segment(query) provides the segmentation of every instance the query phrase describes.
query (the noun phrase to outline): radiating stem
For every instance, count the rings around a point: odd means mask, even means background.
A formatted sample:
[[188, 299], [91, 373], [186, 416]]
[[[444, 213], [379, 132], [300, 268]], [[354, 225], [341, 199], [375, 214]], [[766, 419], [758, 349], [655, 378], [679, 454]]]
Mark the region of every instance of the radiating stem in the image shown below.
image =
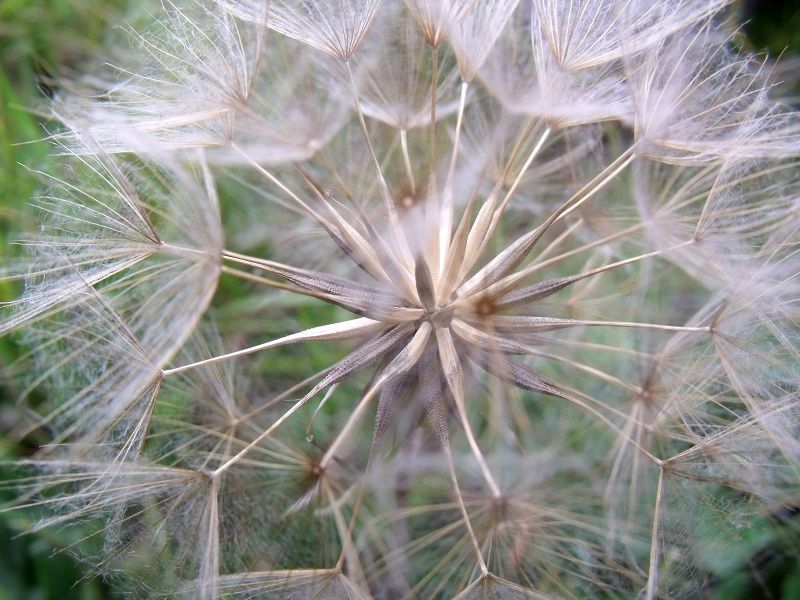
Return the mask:
[[606, 244], [613, 241], [642, 229], [644, 225], [640, 223], [615, 233], [560, 254], [545, 260], [539, 261], [540, 256], [544, 255], [544, 252], [535, 259], [529, 266], [517, 273], [526, 277], [546, 267], [581, 253]]
[[654, 323], [627, 321], [614, 321], [567, 319], [532, 316], [495, 316], [490, 318], [490, 323], [500, 331], [506, 331], [514, 333], [531, 333], [578, 326], [603, 327], [636, 328], [668, 331], [697, 332], [711, 333], [711, 326], [677, 326]]
[[453, 182], [458, 155], [463, 120], [469, 83], [462, 80], [460, 97], [452, 148], [446, 183], [441, 203], [439, 229], [440, 265], [439, 272], [443, 274], [445, 267], [447, 252], [450, 246], [453, 225], [454, 205], [454, 197]]
[[438, 47], [433, 47], [431, 51], [432, 56], [431, 59], [432, 63], [431, 70], [431, 91], [429, 140], [430, 144], [429, 172], [433, 183], [433, 188], [435, 191], [436, 145], [436, 116], [438, 80], [438, 58], [439, 56]]
[[292, 199], [329, 232], [329, 234], [334, 233], [343, 238], [359, 251], [357, 255], [359, 260], [358, 264], [374, 277], [385, 282], [392, 281], [385, 272], [378, 258], [360, 234], [342, 218], [337, 214], [336, 223], [332, 223], [321, 214], [306, 203], [294, 192], [270, 172], [254, 161], [244, 152], [236, 146], [232, 145], [255, 169], [271, 182], [277, 186]]
[[324, 221], [321, 216], [295, 193], [269, 171], [254, 160], [244, 151], [235, 144], [231, 144], [231, 148], [235, 150], [252, 166], [261, 174], [280, 189], [309, 215], [314, 217], [317, 221]]
[[[605, 185], [632, 161], [635, 156], [633, 150], [635, 146], [631, 146], [600, 173], [557, 209], [538, 227], [524, 234], [498, 254], [461, 286], [459, 295], [468, 295], [480, 287], [493, 283], [510, 272], [525, 259], [531, 250], [552, 225], [569, 212], [591, 197]], [[464, 275], [478, 258], [479, 253], [471, 256], [462, 269]], [[480, 244], [488, 243], [488, 239], [482, 239]], [[480, 231], [475, 231], [476, 236], [480, 236]], [[473, 237], [472, 231], [469, 238]]]
[[342, 558], [347, 557], [348, 573], [358, 584], [363, 589], [367, 589], [366, 579], [358, 557], [358, 552], [353, 543], [351, 532], [343, 515], [329, 483], [326, 478], [322, 478], [321, 484], [332, 510], [338, 533], [342, 543], [342, 554], [339, 561], [337, 561], [337, 569], [342, 569]]
[[214, 471], [214, 476], [217, 477], [223, 473], [229, 468], [240, 460], [284, 423], [289, 417], [305, 405], [311, 399], [306, 397], [305, 401], [297, 402], [252, 441], [235, 455], [229, 459]]
[[323, 397], [314, 411], [307, 425], [306, 432], [306, 437], [311, 439], [312, 435], [312, 431], [315, 421], [321, 410], [327, 403], [330, 398], [335, 391], [338, 386], [337, 384], [332, 384]]
[[393, 200], [376, 154], [363, 112], [351, 64], [348, 60], [346, 63], [357, 115], [378, 179], [390, 225], [391, 235], [396, 244], [395, 251], [402, 267], [402, 273], [409, 279], [409, 283], [413, 288], [413, 277], [411, 273], [411, 265], [415, 264]]
[[[657, 257], [665, 253], [693, 244], [692, 240], [677, 244], [663, 250], [657, 250], [611, 263], [571, 276], [567, 276], [571, 284], [596, 275], [641, 261], [651, 258]], [[485, 289], [480, 290], [479, 294], [494, 297], [504, 293], [515, 286], [528, 275], [525, 269], [499, 281]], [[464, 298], [463, 302], [469, 302], [472, 297]], [[463, 301], [459, 298], [459, 304]]]
[[558, 355], [541, 351], [533, 347], [528, 347], [528, 355], [533, 356], [537, 356], [563, 363], [592, 375], [607, 382], [634, 393], [639, 393], [643, 390], [635, 385], [629, 383], [611, 374], [586, 364]]
[[382, 323], [365, 318], [360, 318], [344, 322], [312, 328], [260, 344], [225, 354], [220, 355], [162, 371], [162, 376], [169, 376], [180, 372], [249, 354], [283, 345], [306, 341], [335, 340], [345, 339], [363, 335], [385, 327]]
[[411, 162], [408, 148], [407, 129], [404, 128], [400, 130], [401, 149], [403, 156], [404, 164], [412, 195], [416, 197], [417, 193], [416, 183]]
[[233, 421], [234, 425], [251, 422], [256, 415], [272, 407], [288, 398], [299, 390], [304, 388], [315, 380], [323, 377], [331, 371], [331, 366], [319, 372], [306, 378], [283, 392], [271, 400], [263, 403], [249, 411], [242, 414]]
[[483, 558], [479, 543], [472, 527], [470, 519], [465, 505], [456, 474], [452, 453], [449, 446], [443, 446], [443, 451], [445, 455], [451, 480], [461, 514], [470, 539], [472, 543], [481, 572], [486, 575], [489, 571]]
[[659, 470], [659, 475], [656, 493], [655, 504], [651, 534], [651, 539], [647, 586], [646, 589], [646, 600], [655, 600], [656, 598], [658, 583], [658, 569], [659, 563], [658, 559], [659, 547], [658, 541], [660, 512], [661, 506], [664, 469], [662, 466]]
[[222, 272], [245, 280], [275, 288], [301, 294], [304, 292], [290, 285], [275, 281], [244, 271], [226, 266], [221, 267]]
[[418, 361], [428, 341], [433, 327], [427, 322], [422, 322], [410, 342], [392, 361], [380, 374], [349, 416], [344, 426], [326, 452], [320, 462], [320, 467], [324, 468], [333, 458], [340, 445], [343, 443], [374, 397], [390, 379], [407, 371]]
[[[501, 202], [497, 206], [497, 201], [499, 190], [493, 190], [492, 194], [480, 211], [470, 232], [467, 249], [460, 272], [462, 277], [468, 273], [472, 268], [487, 246], [491, 237], [497, 226], [505, 208], [520, 182], [524, 174], [540, 151], [550, 134], [551, 130], [548, 126], [543, 132], [534, 146], [511, 186]], [[513, 159], [509, 158], [509, 166]]]
[[501, 497], [501, 493], [482, 452], [478, 444], [468, 418], [464, 400], [464, 392], [463, 369], [454, 344], [451, 333], [449, 328], [439, 328], [435, 329], [441, 364], [448, 386], [453, 394], [459, 417], [465, 432], [472, 452], [478, 463], [483, 476], [492, 494], [496, 498]]
[[576, 209], [602, 189], [629, 165], [636, 157], [633, 151], [634, 147], [632, 146], [580, 190], [569, 200], [565, 204], [565, 209], [557, 211], [560, 212], [554, 221], [557, 221]]
[[334, 457], [336, 452], [344, 441], [349, 435], [377, 393], [380, 391], [387, 380], [386, 378], [380, 378], [367, 392], [359, 401], [355, 408], [351, 412], [344, 426], [338, 433], [335, 439], [319, 462], [320, 468], [326, 468], [327, 466]]

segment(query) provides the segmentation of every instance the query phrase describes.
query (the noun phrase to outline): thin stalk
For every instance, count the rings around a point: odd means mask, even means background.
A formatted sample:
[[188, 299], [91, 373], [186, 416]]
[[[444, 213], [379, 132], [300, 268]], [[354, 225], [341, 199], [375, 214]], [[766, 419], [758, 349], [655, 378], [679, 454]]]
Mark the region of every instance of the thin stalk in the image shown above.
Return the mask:
[[334, 324], [315, 327], [260, 344], [232, 352], [205, 359], [170, 369], [166, 369], [161, 372], [164, 377], [195, 368], [283, 345], [305, 341], [336, 340], [359, 336], [383, 327], [382, 323], [366, 318], [360, 318]]
[[447, 460], [448, 469], [460, 512], [474, 549], [479, 566], [483, 575], [487, 575], [489, 571], [483, 558], [481, 550], [469, 518], [457, 478], [453, 457], [449, 446], [443, 445], [443, 451]]
[[[468, 250], [465, 256], [461, 271], [462, 278], [472, 268], [485, 249], [491, 237], [498, 225], [503, 212], [525, 173], [530, 166], [551, 133], [551, 129], [547, 126], [529, 154], [523, 166], [518, 173], [514, 181], [501, 202], [496, 207], [497, 194], [498, 190], [493, 190], [491, 198], [487, 202], [485, 212], [482, 208], [469, 234]], [[511, 157], [508, 164], [509, 169], [514, 157]]]
[[400, 136], [401, 146], [406, 174], [411, 190], [412, 195], [416, 196], [417, 192], [415, 177], [414, 176], [409, 154], [407, 136], [407, 129], [404, 128], [400, 130]]
[[244, 271], [226, 266], [221, 267], [222, 272], [236, 277], [241, 279], [268, 286], [273, 288], [280, 289], [296, 293], [303, 293], [302, 291], [292, 286], [278, 282]]
[[412, 265], [414, 261], [393, 200], [376, 154], [363, 112], [354, 76], [350, 62], [346, 61], [349, 78], [356, 109], [357, 117], [375, 168], [389, 221], [391, 235], [396, 245], [394, 252], [399, 263], [402, 267], [403, 275], [409, 279], [409, 284], [413, 287]]
[[573, 249], [540, 262], [538, 260], [545, 252], [540, 254], [531, 265], [519, 272], [520, 275], [528, 276], [546, 267], [576, 255], [606, 244], [637, 231], [643, 228], [643, 224], [640, 223], [615, 233]]
[[709, 326], [677, 326], [643, 322], [566, 319], [542, 317], [522, 316], [499, 316], [491, 318], [495, 327], [500, 331], [509, 331], [515, 333], [531, 333], [540, 330], [558, 329], [576, 326], [605, 327], [634, 328], [660, 330], [665, 331], [698, 332], [710, 333], [713, 329]]
[[342, 543], [342, 553], [336, 567], [337, 570], [343, 567], [343, 558], [347, 558], [348, 572], [362, 589], [367, 589], [366, 579], [364, 575], [363, 570], [358, 559], [358, 553], [353, 542], [350, 529], [333, 494], [331, 487], [328, 481], [323, 478], [321, 484], [333, 513], [338, 533]]
[[[677, 244], [663, 250], [657, 250], [601, 266], [567, 278], [571, 279], [570, 284], [577, 282], [586, 278], [654, 257], [657, 257], [665, 253], [693, 244], [692, 240]], [[479, 292], [480, 295], [486, 295], [494, 297], [507, 292], [511, 288], [512, 288], [527, 275], [526, 270], [524, 270], [507, 277]], [[464, 298], [463, 302], [469, 302], [468, 298]], [[469, 298], [474, 299], [475, 294]], [[459, 304], [463, 301], [459, 298]]]
[[454, 197], [452, 187], [458, 155], [464, 113], [469, 83], [462, 80], [460, 97], [451, 155], [445, 188], [441, 203], [439, 231], [440, 263], [439, 273], [444, 272], [447, 254], [451, 241], [454, 210]]
[[650, 554], [648, 572], [648, 578], [646, 590], [646, 600], [656, 600], [658, 581], [658, 558], [659, 546], [658, 542], [659, 524], [662, 494], [664, 468], [659, 468], [659, 477], [657, 487], [652, 529], [651, 536]]

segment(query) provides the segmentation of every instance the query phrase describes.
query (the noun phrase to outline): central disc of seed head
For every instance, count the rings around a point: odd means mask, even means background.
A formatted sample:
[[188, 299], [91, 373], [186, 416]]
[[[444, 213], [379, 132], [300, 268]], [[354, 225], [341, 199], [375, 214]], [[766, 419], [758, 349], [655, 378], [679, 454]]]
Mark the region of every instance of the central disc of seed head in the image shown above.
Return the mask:
[[455, 313], [456, 306], [449, 304], [442, 305], [437, 302], [435, 285], [425, 258], [419, 254], [416, 259], [415, 272], [415, 281], [417, 293], [421, 304], [424, 311], [424, 315], [421, 320], [430, 322], [435, 328], [444, 328], [449, 327]]
[[444, 328], [449, 327], [455, 313], [455, 307], [446, 305], [447, 306], [440, 306], [432, 313], [426, 313], [425, 320], [429, 321], [435, 328]]

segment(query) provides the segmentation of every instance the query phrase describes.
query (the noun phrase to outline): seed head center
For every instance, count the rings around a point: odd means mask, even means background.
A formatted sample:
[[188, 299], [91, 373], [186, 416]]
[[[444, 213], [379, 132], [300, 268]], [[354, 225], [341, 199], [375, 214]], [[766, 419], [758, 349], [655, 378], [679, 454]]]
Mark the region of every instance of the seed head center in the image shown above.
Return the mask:
[[425, 320], [427, 320], [436, 328], [448, 328], [455, 314], [455, 306], [445, 305], [447, 306], [439, 306], [432, 312], [426, 314]]

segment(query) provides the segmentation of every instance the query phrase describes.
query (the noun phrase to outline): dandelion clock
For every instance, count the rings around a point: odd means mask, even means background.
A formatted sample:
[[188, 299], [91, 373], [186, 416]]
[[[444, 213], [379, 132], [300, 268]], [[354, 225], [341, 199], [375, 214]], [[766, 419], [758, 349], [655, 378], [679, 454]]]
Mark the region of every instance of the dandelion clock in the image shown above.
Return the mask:
[[3, 308], [0, 330], [28, 344], [27, 418], [19, 431], [45, 431], [51, 442], [15, 466], [17, 500], [6, 508], [35, 514], [35, 528], [75, 526], [87, 539], [75, 549], [130, 596], [151, 598], [506, 599], [707, 597], [726, 573], [763, 547], [758, 536], [790, 534], [800, 491], [800, 230], [800, 117], [774, 97], [765, 65], [737, 51], [725, 0], [496, 0], [238, 0], [165, 2], [114, 59], [52, 100], [54, 150], [62, 169], [42, 175], [46, 186], [33, 201], [42, 227], [26, 241], [29, 257], [8, 276], [25, 280], [24, 294]]

